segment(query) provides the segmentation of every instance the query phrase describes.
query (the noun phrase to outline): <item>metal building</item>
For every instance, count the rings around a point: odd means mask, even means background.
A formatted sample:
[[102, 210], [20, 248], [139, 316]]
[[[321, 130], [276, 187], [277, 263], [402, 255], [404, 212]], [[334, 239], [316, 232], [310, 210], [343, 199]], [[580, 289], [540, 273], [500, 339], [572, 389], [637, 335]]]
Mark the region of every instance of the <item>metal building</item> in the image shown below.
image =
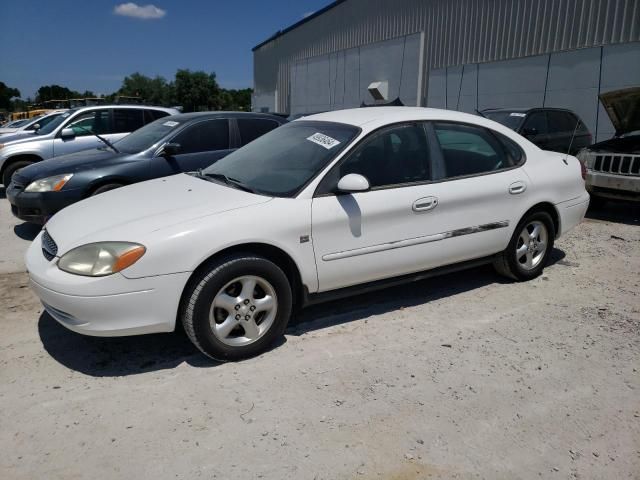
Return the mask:
[[445, 108], [472, 112], [486, 108], [550, 106], [570, 108], [578, 113], [599, 140], [613, 135], [613, 128], [598, 101], [598, 93], [640, 84], [640, 0], [338, 0], [254, 47], [254, 110], [284, 112], [292, 115], [353, 107], [374, 102], [367, 89], [372, 82], [380, 82], [387, 87], [388, 101], [399, 97], [404, 104]]

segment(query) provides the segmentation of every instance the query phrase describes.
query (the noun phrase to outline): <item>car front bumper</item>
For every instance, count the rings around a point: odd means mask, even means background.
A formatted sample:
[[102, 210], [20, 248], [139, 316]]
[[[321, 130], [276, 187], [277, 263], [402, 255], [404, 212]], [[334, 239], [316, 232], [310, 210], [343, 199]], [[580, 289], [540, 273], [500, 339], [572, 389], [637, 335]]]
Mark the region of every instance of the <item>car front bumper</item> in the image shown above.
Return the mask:
[[181, 294], [190, 274], [189, 272], [134, 279], [129, 279], [119, 273], [103, 277], [89, 277], [70, 274], [62, 271], [57, 266], [58, 257], [49, 262], [41, 252], [41, 232], [28, 249], [25, 260], [30, 279], [31, 288], [41, 300], [45, 309], [54, 319], [67, 328], [78, 333], [95, 336], [121, 336], [174, 331]]
[[58, 192], [27, 192], [20, 186], [11, 183], [6, 190], [6, 195], [11, 207], [12, 214], [18, 218], [25, 221], [34, 223], [43, 224], [53, 215], [67, 206], [79, 201], [83, 198], [81, 189], [76, 189], [62, 190]]
[[621, 175], [588, 170], [586, 178], [586, 188], [589, 193], [600, 197], [616, 199], [621, 199], [640, 200], [640, 176], [626, 175]]

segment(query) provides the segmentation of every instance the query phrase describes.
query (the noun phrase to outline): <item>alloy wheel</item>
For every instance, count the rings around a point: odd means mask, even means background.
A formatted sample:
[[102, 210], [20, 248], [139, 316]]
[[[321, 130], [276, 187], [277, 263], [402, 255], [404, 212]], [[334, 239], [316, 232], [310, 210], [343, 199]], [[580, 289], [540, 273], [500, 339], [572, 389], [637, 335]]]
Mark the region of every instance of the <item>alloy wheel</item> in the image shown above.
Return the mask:
[[536, 268], [544, 258], [548, 245], [548, 232], [547, 228], [543, 222], [536, 220], [527, 224], [520, 233], [516, 246], [516, 259], [521, 268], [528, 270], [532, 270]]
[[277, 298], [274, 287], [265, 279], [257, 276], [241, 276], [227, 283], [215, 296], [210, 309], [209, 319], [213, 334], [218, 340], [227, 345], [234, 346], [243, 346], [253, 343], [263, 336], [271, 327], [276, 317], [277, 311]]

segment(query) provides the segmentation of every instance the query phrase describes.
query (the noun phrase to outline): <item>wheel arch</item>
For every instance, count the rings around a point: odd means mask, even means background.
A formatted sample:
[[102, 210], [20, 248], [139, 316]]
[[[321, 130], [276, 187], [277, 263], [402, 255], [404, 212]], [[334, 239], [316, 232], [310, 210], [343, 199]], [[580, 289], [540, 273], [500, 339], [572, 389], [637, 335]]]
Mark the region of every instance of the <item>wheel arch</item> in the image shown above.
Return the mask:
[[524, 218], [531, 213], [535, 211], [543, 211], [549, 214], [552, 219], [554, 225], [555, 235], [556, 240], [560, 236], [561, 228], [560, 216], [558, 211], [554, 204], [550, 202], [543, 201], [538, 203], [533, 206], [522, 215], [521, 219]]
[[118, 184], [124, 186], [131, 184], [131, 181], [123, 177], [112, 176], [114, 177], [102, 177], [95, 180], [89, 183], [86, 188], [82, 197], [86, 198], [90, 197], [96, 189], [109, 184]]
[[21, 161], [26, 161], [39, 162], [43, 160], [39, 155], [35, 154], [24, 153], [20, 153], [6, 158], [0, 167], [0, 179], [1, 179], [8, 166], [16, 162]]
[[[248, 254], [259, 255], [271, 261], [283, 270], [289, 281], [292, 289], [294, 310], [303, 304], [304, 300], [304, 291], [301, 273], [298, 266], [292, 257], [284, 250], [271, 244], [255, 242], [232, 245], [213, 254], [200, 263], [194, 270], [189, 277], [182, 290], [180, 297], [180, 305], [182, 306], [185, 293], [191, 285], [198, 274], [222, 257], [238, 254]], [[180, 306], [178, 314], [179, 318], [182, 309]], [[175, 324], [180, 323], [178, 318]]]

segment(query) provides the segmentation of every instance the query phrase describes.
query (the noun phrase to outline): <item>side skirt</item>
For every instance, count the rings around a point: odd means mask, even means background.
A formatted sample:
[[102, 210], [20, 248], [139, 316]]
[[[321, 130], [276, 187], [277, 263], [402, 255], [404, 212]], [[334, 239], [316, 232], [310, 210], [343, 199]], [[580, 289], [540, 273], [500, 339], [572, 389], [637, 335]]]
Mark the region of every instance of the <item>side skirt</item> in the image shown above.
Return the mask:
[[310, 294], [305, 286], [302, 308], [312, 305], [353, 296], [378, 290], [398, 285], [422, 280], [433, 277], [447, 274], [492, 263], [496, 256], [492, 255], [486, 257], [439, 267], [433, 269], [411, 274], [376, 281], [344, 288], [323, 292]]

